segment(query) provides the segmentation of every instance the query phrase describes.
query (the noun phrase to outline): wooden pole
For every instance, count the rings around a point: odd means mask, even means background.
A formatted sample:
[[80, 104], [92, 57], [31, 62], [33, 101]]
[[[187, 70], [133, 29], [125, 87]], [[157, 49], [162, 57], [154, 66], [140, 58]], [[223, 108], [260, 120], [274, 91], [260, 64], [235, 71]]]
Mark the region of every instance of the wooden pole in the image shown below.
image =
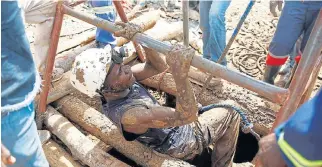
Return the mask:
[[73, 155], [87, 165], [94, 167], [128, 167], [128, 165], [110, 155], [101, 149], [97, 147], [94, 143], [83, 134], [71, 123], [51, 106], [48, 106], [47, 108], [45, 123], [49, 130], [54, 134], [61, 140], [63, 141], [66, 146], [70, 149]]

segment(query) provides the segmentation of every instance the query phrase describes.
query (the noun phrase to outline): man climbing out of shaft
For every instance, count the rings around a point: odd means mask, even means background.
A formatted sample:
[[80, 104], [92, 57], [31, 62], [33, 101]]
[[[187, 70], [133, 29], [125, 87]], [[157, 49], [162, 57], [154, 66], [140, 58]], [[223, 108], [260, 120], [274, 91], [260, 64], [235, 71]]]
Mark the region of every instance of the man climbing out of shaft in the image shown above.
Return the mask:
[[[275, 77], [276, 77], [281, 67], [286, 61], [289, 55], [292, 51], [293, 47], [298, 39], [303, 33], [303, 38], [301, 44], [300, 51], [303, 52], [313, 27], [316, 19], [319, 12], [322, 7], [322, 1], [286, 1], [280, 17], [274, 36], [269, 46], [269, 52], [266, 59], [266, 66], [263, 79], [266, 83], [274, 84]], [[277, 5], [281, 6], [282, 1], [272, 1], [270, 5], [271, 5], [272, 12]]]
[[[191, 160], [207, 149], [209, 145], [213, 145], [212, 162], [212, 166], [231, 166], [235, 150], [239, 130], [240, 118], [237, 113], [229, 109], [219, 108], [213, 109], [198, 116], [198, 109], [193, 91], [188, 78], [188, 73], [192, 56], [195, 51], [175, 46], [166, 58], [166, 61], [172, 74], [176, 84], [177, 94], [177, 102], [176, 109], [168, 107], [161, 106], [151, 94], [142, 86], [136, 82], [150, 77], [165, 71], [168, 67], [167, 65], [157, 52], [151, 49], [145, 48], [147, 59], [145, 63], [138, 64], [132, 67], [122, 64], [122, 58], [117, 50], [117, 47], [112, 50], [108, 47], [104, 49], [90, 49], [85, 51], [76, 57], [72, 72], [70, 79], [73, 86], [83, 93], [91, 97], [100, 96], [102, 101], [103, 109], [104, 114], [116, 125], [127, 141], [131, 141], [136, 140], [151, 148], [159, 154], [166, 154], [173, 157], [185, 160]], [[233, 102], [225, 102], [230, 104]]]

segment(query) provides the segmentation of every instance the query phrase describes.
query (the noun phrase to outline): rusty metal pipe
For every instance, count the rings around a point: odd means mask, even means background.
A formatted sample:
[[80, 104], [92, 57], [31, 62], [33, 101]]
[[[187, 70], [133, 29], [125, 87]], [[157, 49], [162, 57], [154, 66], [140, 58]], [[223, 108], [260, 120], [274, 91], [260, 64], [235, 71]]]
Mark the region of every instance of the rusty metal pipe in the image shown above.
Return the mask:
[[189, 45], [189, 1], [185, 0], [183, 0], [182, 3], [183, 19], [183, 37], [184, 45], [188, 47]]
[[40, 95], [39, 105], [38, 108], [38, 112], [45, 112], [46, 110], [47, 103], [47, 98], [49, 91], [49, 87], [51, 83], [52, 72], [53, 70], [57, 48], [59, 40], [62, 25], [63, 19], [64, 14], [62, 9], [63, 1], [58, 1], [57, 6], [54, 23], [53, 28], [51, 34], [51, 38], [50, 45], [48, 50], [46, 64], [43, 85], [42, 91]]
[[[114, 5], [122, 21], [125, 23], [129, 22], [121, 4], [119, 0], [113, 0]], [[143, 62], [145, 61], [145, 55], [143, 51], [143, 49], [140, 45], [133, 41], [133, 44], [136, 50], [136, 51], [138, 54], [139, 59]]]
[[306, 87], [310, 77], [310, 73], [313, 69], [316, 62], [318, 62], [322, 48], [322, 11], [321, 9], [317, 18], [309, 39], [304, 50], [303, 54], [303, 58], [300, 62], [296, 71], [295, 70], [295, 75], [290, 85], [290, 93], [289, 97], [281, 108], [277, 115], [277, 117], [273, 125], [273, 129], [278, 125], [284, 121], [298, 108], [301, 98], [304, 93]]
[[[221, 78], [233, 83], [241, 86], [257, 93], [260, 95], [265, 97], [278, 104], [282, 104], [286, 98], [288, 94], [288, 89], [280, 88], [276, 86], [259, 81], [246, 75], [239, 72], [233, 71], [213, 62], [203, 58], [199, 56], [194, 56], [191, 65], [203, 71], [213, 74], [213, 75]], [[82, 13], [76, 11], [64, 5], [64, 12], [69, 15], [84, 21], [90, 24], [92, 24], [100, 28], [104, 29], [113, 33], [118, 30], [119, 30], [117, 26], [110, 22], [97, 17]], [[148, 36], [141, 33], [138, 33], [132, 38], [140, 44], [146, 47], [155, 49], [157, 51], [167, 55], [170, 50], [172, 49], [172, 45], [156, 40]]]
[[300, 105], [302, 105], [304, 102], [308, 101], [312, 93], [314, 87], [322, 65], [322, 55], [320, 55], [319, 58], [318, 62], [316, 63], [311, 76], [311, 80], [308, 87], [303, 95], [301, 100], [299, 104]]

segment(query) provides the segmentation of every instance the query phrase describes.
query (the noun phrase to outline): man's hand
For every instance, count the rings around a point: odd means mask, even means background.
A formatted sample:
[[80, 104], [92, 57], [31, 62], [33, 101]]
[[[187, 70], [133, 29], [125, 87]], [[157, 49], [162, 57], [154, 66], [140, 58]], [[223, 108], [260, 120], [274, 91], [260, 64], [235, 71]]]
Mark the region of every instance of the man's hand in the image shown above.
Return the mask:
[[264, 167], [286, 167], [286, 165], [281, 155], [278, 144], [277, 143], [275, 133], [273, 133], [261, 139], [259, 143], [259, 150], [258, 155], [259, 159]]
[[2, 144], [1, 145], [1, 167], [6, 167], [6, 165], [11, 165], [15, 163], [16, 159], [12, 156], [11, 155], [10, 151]]
[[193, 59], [194, 54], [194, 50], [185, 47], [181, 45], [174, 45], [173, 48], [166, 57], [166, 61], [170, 68], [170, 70], [173, 76], [178, 78], [180, 79], [184, 79], [188, 77], [188, 73], [190, 68], [192, 57]]
[[282, 10], [283, 0], [270, 0], [270, 5], [269, 3], [270, 11], [274, 17], [277, 17], [276, 9], [277, 7], [280, 12]]
[[129, 39], [127, 40], [131, 40], [137, 33], [141, 33], [143, 32], [143, 28], [139, 25], [137, 25], [133, 23], [116, 22], [115, 25], [119, 27], [121, 29], [119, 30], [115, 32], [114, 31], [114, 36], [119, 37], [123, 37]]

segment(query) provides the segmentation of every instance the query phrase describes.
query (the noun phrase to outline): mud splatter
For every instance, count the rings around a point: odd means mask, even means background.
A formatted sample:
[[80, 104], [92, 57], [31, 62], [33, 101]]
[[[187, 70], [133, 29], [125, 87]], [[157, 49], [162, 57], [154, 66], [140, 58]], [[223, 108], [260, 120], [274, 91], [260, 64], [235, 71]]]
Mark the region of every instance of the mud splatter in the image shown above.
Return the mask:
[[84, 70], [82, 69], [77, 69], [76, 74], [76, 78], [79, 82], [84, 84], [85, 80], [84, 79]]

